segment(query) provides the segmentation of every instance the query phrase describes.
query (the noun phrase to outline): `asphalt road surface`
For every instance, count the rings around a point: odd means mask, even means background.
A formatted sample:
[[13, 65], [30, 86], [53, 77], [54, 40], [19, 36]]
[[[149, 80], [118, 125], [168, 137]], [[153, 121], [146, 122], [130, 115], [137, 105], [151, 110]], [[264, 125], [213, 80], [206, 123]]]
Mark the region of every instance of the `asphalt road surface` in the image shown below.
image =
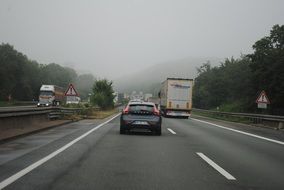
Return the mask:
[[185, 119], [163, 118], [162, 129], [162, 136], [154, 136], [146, 132], [141, 131], [123, 135], [119, 135], [119, 117], [99, 121], [85, 120], [52, 129], [4, 143], [0, 144], [0, 189], [60, 189], [154, 189], [214, 189], [218, 190], [237, 189], [284, 189], [284, 145], [283, 131], [277, 131], [261, 128], [256, 129], [234, 124], [218, 122], [214, 125], [195, 119]]

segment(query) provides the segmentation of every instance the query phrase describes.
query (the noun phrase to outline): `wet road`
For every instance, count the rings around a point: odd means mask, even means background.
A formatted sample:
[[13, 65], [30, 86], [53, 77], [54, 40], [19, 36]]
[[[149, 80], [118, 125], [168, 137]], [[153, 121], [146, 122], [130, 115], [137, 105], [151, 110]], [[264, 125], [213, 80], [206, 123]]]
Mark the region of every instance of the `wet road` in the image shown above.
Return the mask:
[[124, 135], [119, 135], [119, 117], [102, 120], [85, 120], [56, 128], [11, 141], [0, 145], [0, 187], [7, 189], [219, 189], [284, 189], [284, 153], [283, 132], [260, 128], [252, 128], [224, 122], [212, 122], [216, 125], [195, 119], [181, 119], [163, 118], [162, 131], [162, 136], [154, 136], [147, 132], [135, 132]]

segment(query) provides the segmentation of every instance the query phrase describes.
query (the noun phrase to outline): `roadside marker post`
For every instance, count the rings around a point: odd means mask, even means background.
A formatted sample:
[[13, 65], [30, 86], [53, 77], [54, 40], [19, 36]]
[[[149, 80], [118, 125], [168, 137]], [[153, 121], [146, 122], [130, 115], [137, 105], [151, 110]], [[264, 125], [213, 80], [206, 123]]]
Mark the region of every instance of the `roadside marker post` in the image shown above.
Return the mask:
[[65, 96], [79, 96], [73, 85], [74, 84], [69, 84], [69, 86], [66, 92], [65, 91]]
[[270, 102], [267, 95], [266, 94], [264, 90], [260, 92], [260, 94], [256, 100], [257, 105], [258, 103], [258, 108], [262, 109], [266, 109], [267, 108], [267, 104], [270, 104]]
[[73, 84], [69, 84], [69, 86], [65, 93], [66, 98], [66, 102], [67, 104], [71, 103], [75, 103], [75, 104], [79, 103], [80, 99], [79, 95], [76, 90]]

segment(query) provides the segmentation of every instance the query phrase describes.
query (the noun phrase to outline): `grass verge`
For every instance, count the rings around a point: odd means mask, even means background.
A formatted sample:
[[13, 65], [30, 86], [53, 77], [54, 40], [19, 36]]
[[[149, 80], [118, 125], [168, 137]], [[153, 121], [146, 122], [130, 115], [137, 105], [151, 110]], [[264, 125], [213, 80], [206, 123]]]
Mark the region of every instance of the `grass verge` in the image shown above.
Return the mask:
[[112, 115], [116, 113], [118, 113], [118, 109], [117, 108], [113, 108], [115, 109], [106, 110], [92, 111], [91, 115], [88, 116], [89, 119], [103, 119]]
[[224, 115], [213, 113], [208, 113], [196, 111], [193, 111], [192, 114], [195, 115], [207, 117], [211, 118], [216, 119], [227, 121], [239, 123], [249, 124], [253, 124], [253, 121], [249, 120], [251, 119], [246, 118], [231, 116]]
[[67, 120], [78, 121], [82, 119], [103, 119], [112, 115], [116, 113], [118, 113], [118, 109], [116, 108], [108, 110], [94, 110], [90, 108], [90, 109], [84, 111], [84, 114], [80, 114], [66, 115], [61, 119]]

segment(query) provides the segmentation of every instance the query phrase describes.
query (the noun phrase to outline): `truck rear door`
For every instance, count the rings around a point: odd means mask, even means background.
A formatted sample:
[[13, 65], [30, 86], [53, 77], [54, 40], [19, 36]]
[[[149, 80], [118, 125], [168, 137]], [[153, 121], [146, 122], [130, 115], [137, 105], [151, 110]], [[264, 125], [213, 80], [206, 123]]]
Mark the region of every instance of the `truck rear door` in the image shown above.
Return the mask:
[[171, 109], [190, 109], [191, 102], [191, 89], [189, 88], [192, 88], [190, 81], [186, 80], [169, 80], [168, 83], [168, 108]]

